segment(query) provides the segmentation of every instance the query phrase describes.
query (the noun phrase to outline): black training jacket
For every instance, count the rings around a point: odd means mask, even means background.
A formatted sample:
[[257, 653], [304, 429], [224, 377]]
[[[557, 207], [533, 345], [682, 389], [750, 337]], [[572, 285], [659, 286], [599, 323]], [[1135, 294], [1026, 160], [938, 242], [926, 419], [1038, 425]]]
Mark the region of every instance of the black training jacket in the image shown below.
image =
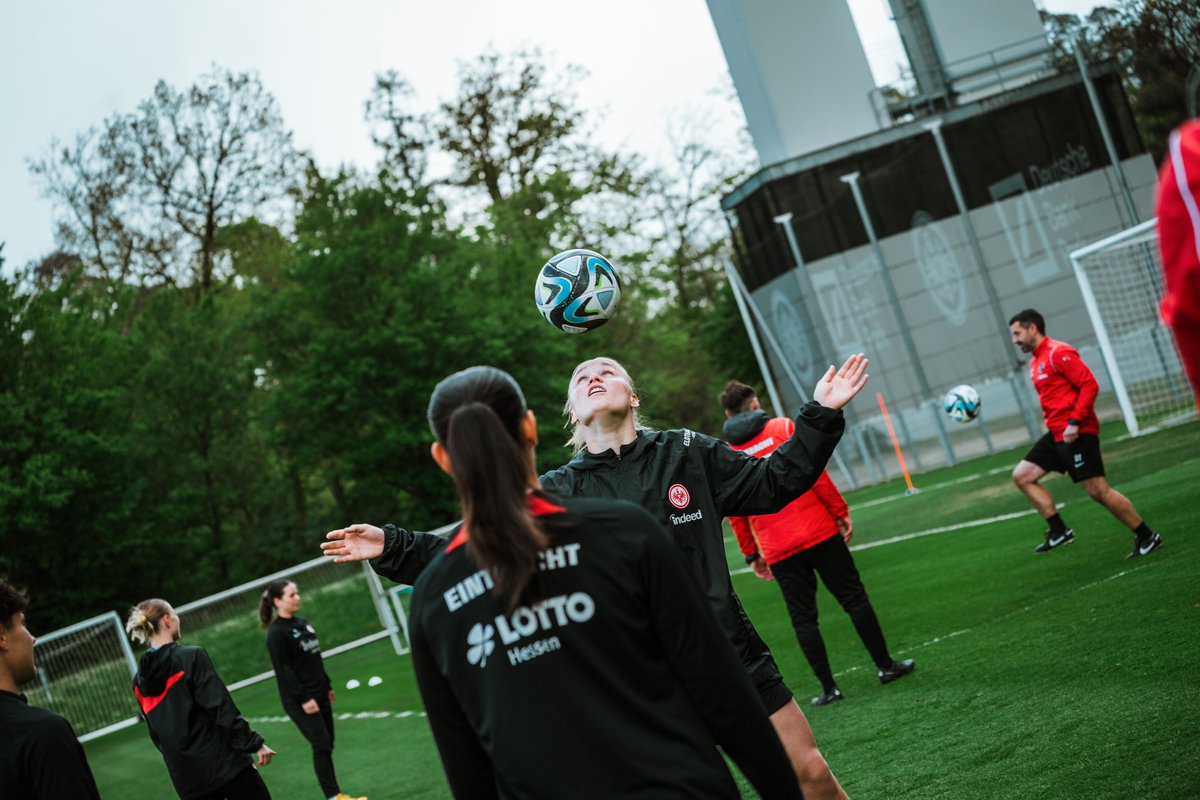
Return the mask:
[[206, 795], [223, 786], [252, 763], [249, 758], [263, 745], [264, 739], [252, 729], [240, 713], [203, 648], [170, 644], [147, 652], [141, 657], [134, 681], [134, 691], [153, 742], [162, 754], [177, 794], [184, 800]]
[[100, 800], [97, 787], [83, 750], [69, 722], [57, 714], [45, 709], [28, 705], [24, 696], [0, 690], [0, 797], [4, 800]]
[[455, 798], [633, 799], [738, 798], [740, 793], [715, 745], [720, 744], [765, 798], [801, 798], [797, 779], [751, 682], [710, 614], [696, 581], [656, 521], [633, 504], [534, 493], [529, 504], [549, 537], [534, 584], [535, 602], [509, 610], [468, 553], [461, 530], [416, 581], [409, 618], [414, 668], [431, 727]]
[[[825, 468], [844, 430], [843, 412], [809, 402], [796, 418], [796, 432], [767, 458], [757, 458], [734, 450], [721, 440], [688, 430], [640, 431], [636, 440], [617, 451], [595, 454], [583, 451], [565, 466], [541, 476], [542, 487], [556, 495], [623, 499], [641, 506], [664, 525], [699, 579], [721, 626], [751, 674], [771, 663], [769, 651], [755, 632], [733, 590], [724, 548], [722, 521], [725, 516], [746, 516], [775, 513], [813, 486]], [[409, 532], [390, 525], [385, 526], [385, 551], [371, 563], [379, 574], [410, 585], [444, 544], [444, 539], [435, 535]]]
[[327, 703], [331, 683], [324, 669], [319, 642], [311, 624], [300, 616], [289, 618], [276, 617], [268, 627], [266, 639], [268, 651], [275, 671], [280, 697], [285, 706], [299, 707], [311, 699]]

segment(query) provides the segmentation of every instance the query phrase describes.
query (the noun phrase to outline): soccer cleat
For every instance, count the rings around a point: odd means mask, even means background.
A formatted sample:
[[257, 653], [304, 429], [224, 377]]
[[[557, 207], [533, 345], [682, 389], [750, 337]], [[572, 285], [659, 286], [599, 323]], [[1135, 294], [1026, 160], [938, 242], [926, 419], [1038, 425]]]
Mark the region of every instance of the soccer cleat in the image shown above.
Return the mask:
[[843, 700], [844, 696], [836, 686], [830, 691], [823, 691], [822, 694], [812, 700], [811, 704], [815, 707], [830, 704], [837, 701]]
[[881, 684], [887, 684], [904, 676], [914, 671], [916, 662], [912, 659], [907, 659], [903, 661], [893, 661], [891, 665], [885, 669], [879, 669], [877, 673]]
[[344, 793], [338, 793], [332, 800], [369, 800], [366, 796], [359, 797], [355, 797], [351, 795]]
[[1156, 532], [1152, 532], [1152, 534], [1144, 540], [1136, 540], [1133, 549], [1125, 558], [1127, 560], [1147, 555], [1162, 546], [1163, 542], [1161, 536]]
[[1073, 529], [1068, 528], [1062, 534], [1055, 534], [1051, 531], [1047, 531], [1045, 540], [1042, 544], [1035, 548], [1035, 553], [1045, 553], [1074, 541], [1075, 535]]

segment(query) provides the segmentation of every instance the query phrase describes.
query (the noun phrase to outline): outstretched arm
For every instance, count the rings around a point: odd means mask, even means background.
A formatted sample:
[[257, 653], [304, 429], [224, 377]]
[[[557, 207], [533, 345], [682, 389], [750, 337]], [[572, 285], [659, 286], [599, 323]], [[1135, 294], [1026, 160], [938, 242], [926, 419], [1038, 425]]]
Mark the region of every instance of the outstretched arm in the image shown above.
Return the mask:
[[334, 557], [334, 561], [339, 563], [374, 559], [383, 553], [385, 541], [384, 530], [372, 525], [359, 523], [331, 531], [326, 534], [327, 541], [320, 545], [324, 555]]
[[433, 533], [411, 532], [389, 524], [381, 528], [365, 524], [357, 524], [331, 531], [326, 536], [328, 540], [321, 545], [324, 554], [333, 557], [336, 562], [344, 562], [369, 560], [375, 572], [397, 583], [414, 585], [422, 570], [448, 545], [449, 539]]

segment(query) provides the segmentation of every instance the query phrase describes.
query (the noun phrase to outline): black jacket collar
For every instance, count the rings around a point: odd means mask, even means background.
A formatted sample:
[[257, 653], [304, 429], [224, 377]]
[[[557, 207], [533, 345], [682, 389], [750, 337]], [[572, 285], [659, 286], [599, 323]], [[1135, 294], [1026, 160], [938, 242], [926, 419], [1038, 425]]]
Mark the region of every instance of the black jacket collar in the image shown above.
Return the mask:
[[636, 437], [632, 442], [622, 445], [618, 452], [610, 449], [600, 453], [593, 453], [585, 449], [579, 452], [572, 461], [567, 465], [578, 470], [591, 470], [613, 465], [628, 457], [638, 455], [644, 451], [649, 444], [649, 440], [655, 436], [655, 432], [650, 431], [638, 430]]

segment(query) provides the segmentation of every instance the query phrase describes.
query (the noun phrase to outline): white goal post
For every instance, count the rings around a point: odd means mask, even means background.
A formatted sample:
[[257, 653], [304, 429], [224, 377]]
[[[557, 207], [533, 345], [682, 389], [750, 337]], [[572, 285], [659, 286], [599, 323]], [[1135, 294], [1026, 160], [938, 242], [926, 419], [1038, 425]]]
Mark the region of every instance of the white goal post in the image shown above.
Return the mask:
[[[392, 604], [369, 564], [337, 564], [324, 555], [175, 608], [181, 619], [182, 643], [204, 646], [231, 692], [273, 677], [258, 614], [259, 600], [267, 583], [280, 578], [296, 582], [302, 597], [301, 615], [315, 625], [326, 658], [388, 637], [397, 655], [407, 653], [407, 630], [397, 621]], [[139, 717], [131, 680], [137, 669], [136, 656], [126, 636], [122, 619], [114, 610], [38, 637], [35, 646], [36, 678], [20, 688], [32, 704], [52, 710], [69, 720], [82, 742], [137, 724]]]
[[1158, 311], [1164, 288], [1158, 245], [1157, 220], [1153, 219], [1070, 253], [1070, 259], [1123, 415], [1130, 434], [1135, 436], [1153, 426], [1168, 424], [1189, 417], [1195, 410], [1187, 379], [1170, 330], [1161, 322]]
[[118, 615], [112, 611], [37, 637], [35, 645], [36, 674], [34, 680], [20, 687], [31, 704], [52, 710], [70, 721], [81, 741], [86, 741], [137, 723], [137, 708], [131, 681], [136, 669], [136, 662]]
[[218, 672], [231, 692], [274, 677], [258, 617], [259, 600], [266, 585], [275, 580], [285, 579], [296, 583], [301, 597], [300, 616], [310, 621], [317, 630], [323, 657], [327, 658], [388, 637], [397, 655], [405, 653], [398, 637], [399, 629], [378, 578], [368, 564], [339, 564], [324, 555], [310, 561], [273, 573], [178, 607], [183, 641], [203, 646], [211, 657]]

